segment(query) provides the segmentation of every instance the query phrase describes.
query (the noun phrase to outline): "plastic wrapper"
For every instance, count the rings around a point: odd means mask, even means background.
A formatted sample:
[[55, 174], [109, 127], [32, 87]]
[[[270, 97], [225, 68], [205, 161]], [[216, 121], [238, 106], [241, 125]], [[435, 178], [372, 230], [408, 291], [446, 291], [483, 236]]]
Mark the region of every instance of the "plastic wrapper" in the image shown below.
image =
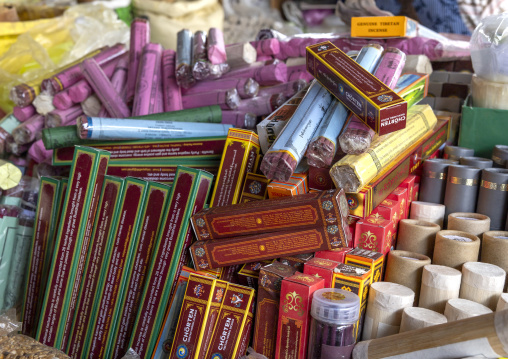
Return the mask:
[[339, 143], [342, 150], [345, 153], [353, 155], [358, 155], [365, 152], [369, 148], [372, 141], [375, 135], [375, 131], [373, 130], [355, 116], [352, 116], [347, 124], [345, 129], [339, 137]]
[[508, 52], [508, 12], [495, 15], [489, 16], [482, 20], [473, 33], [470, 41], [471, 51], [471, 57], [474, 71], [476, 75], [486, 80], [496, 82], [508, 83], [508, 66], [506, 59]]
[[[86, 5], [70, 7], [62, 16], [50, 20], [40, 21], [40, 25], [34, 27], [18, 37], [16, 41], [5, 53], [0, 56], [0, 107], [8, 113], [14, 104], [8, 100], [9, 92], [16, 85], [25, 84], [29, 86], [21, 86], [29, 91], [20, 93], [21, 99], [25, 98], [22, 105], [28, 105], [40, 91], [40, 85], [42, 81], [57, 72], [59, 68], [71, 63], [96, 50], [105, 46], [112, 46], [118, 43], [126, 43], [129, 38], [129, 28], [117, 16], [115, 12], [100, 5]], [[33, 94], [29, 88], [33, 89]]]
[[208, 33], [207, 52], [208, 60], [213, 64], [221, 64], [227, 62], [227, 58], [223, 34], [221, 30], [217, 28], [210, 28]]
[[10, 358], [14, 359], [23, 358], [46, 359], [69, 359], [71, 358], [61, 351], [43, 344], [30, 337], [12, 332], [9, 334], [4, 336], [0, 336], [0, 347], [2, 351], [0, 355], [1, 358]]
[[255, 350], [251, 347], [249, 347], [247, 351], [246, 355], [240, 357], [240, 359], [268, 359], [267, 357], [261, 354], [255, 352]]
[[198, 31], [194, 34], [193, 43], [193, 56], [192, 71], [193, 77], [197, 80], [204, 80], [210, 76], [210, 64], [207, 58], [207, 50], [206, 46], [207, 38], [206, 34], [202, 31]]
[[123, 359], [141, 359], [141, 357], [131, 348], [130, 347], [126, 354], [121, 358]]
[[188, 109], [214, 105], [220, 105], [222, 109], [226, 110], [231, 109], [233, 110], [238, 108], [241, 101], [240, 97], [236, 88], [225, 90], [220, 90], [203, 93], [196, 94], [192, 95], [182, 96], [182, 104], [184, 109]]
[[13, 130], [12, 135], [16, 143], [21, 144], [19, 145], [27, 144], [34, 141], [37, 132], [41, 131], [44, 126], [44, 116], [37, 114], [21, 124]]
[[17, 317], [15, 307], [8, 310], [1, 312], [0, 317], [0, 338], [5, 336], [11, 333], [16, 332], [21, 329], [21, 323], [17, 321]]
[[177, 35], [177, 43], [176, 66], [175, 74], [177, 83], [184, 88], [189, 88], [194, 84], [195, 80], [192, 74], [192, 58], [193, 40], [192, 31], [186, 29], [180, 30]]

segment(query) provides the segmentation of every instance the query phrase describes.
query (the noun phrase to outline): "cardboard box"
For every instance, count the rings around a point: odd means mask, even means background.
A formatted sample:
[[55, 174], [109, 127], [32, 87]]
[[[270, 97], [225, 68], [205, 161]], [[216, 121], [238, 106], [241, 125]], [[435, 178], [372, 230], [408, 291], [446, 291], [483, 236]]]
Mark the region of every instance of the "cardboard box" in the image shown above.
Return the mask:
[[441, 145], [445, 143], [448, 137], [448, 127], [449, 121], [439, 119], [434, 131], [426, 136], [418, 143], [411, 147], [393, 161], [393, 165], [373, 179], [370, 184], [361, 189], [358, 193], [346, 193], [346, 195], [350, 209], [350, 214], [359, 218], [364, 218], [371, 214], [373, 209], [383, 202], [392, 191], [397, 188], [408, 175], [413, 173], [417, 174], [420, 169], [422, 161], [431, 157]]
[[277, 320], [274, 319], [279, 317], [279, 308], [281, 283], [283, 279], [292, 276], [296, 270], [292, 267], [276, 261], [276, 262], [262, 267], [260, 271], [260, 280], [257, 295], [257, 302], [255, 323], [253, 341], [253, 347], [256, 352], [269, 358], [273, 358], [275, 354], [277, 333]]
[[262, 174], [247, 173], [239, 202], [240, 203], [245, 203], [253, 201], [265, 200], [268, 196], [268, 185], [271, 181]]
[[408, 188], [398, 187], [395, 190], [390, 193], [387, 197], [387, 199], [390, 199], [399, 202], [400, 206], [400, 219], [406, 219], [408, 218], [409, 210], [409, 193], [407, 189]]
[[282, 264], [287, 265], [293, 267], [296, 271], [301, 272], [303, 273], [304, 265], [304, 264], [310, 260], [314, 257], [314, 253], [304, 253], [302, 254], [298, 254], [290, 256], [286, 256], [279, 258], [279, 260]]
[[338, 266], [339, 262], [332, 261], [327, 259], [319, 258], [314, 258], [304, 264], [304, 273], [309, 275], [324, 279], [324, 288], [333, 288], [334, 273], [334, 269]]
[[416, 183], [414, 187], [413, 194], [413, 201], [418, 201], [419, 196], [419, 192], [420, 184], [418, 183]]
[[235, 359], [239, 359], [245, 356], [251, 340], [252, 336], [254, 321], [254, 316], [256, 304], [256, 300], [253, 300], [249, 308], [245, 325], [240, 338], [239, 348]]
[[407, 116], [407, 102], [379, 80], [350, 58], [333, 44], [328, 41], [307, 47], [307, 71], [311, 74], [352, 112], [360, 119], [380, 135], [387, 134], [405, 128]]
[[271, 181], [268, 187], [268, 197], [271, 199], [282, 197], [293, 196], [304, 194], [309, 192], [308, 179], [308, 172], [303, 173], [294, 173], [287, 182], [277, 181]]
[[227, 358], [236, 358], [238, 354], [243, 333], [246, 329], [245, 327], [252, 303], [255, 299], [255, 290], [250, 288], [234, 284], [230, 284], [226, 291], [220, 311], [218, 315], [218, 320], [215, 326], [206, 355], [203, 357], [204, 359]]
[[508, 114], [508, 110], [492, 109], [477, 107], [473, 107], [472, 96], [469, 96], [462, 107], [462, 114], [458, 144], [459, 146], [474, 149], [477, 157], [491, 158], [494, 146], [498, 144], [508, 144], [506, 138], [506, 132], [508, 129], [508, 124], [506, 121]]
[[329, 171], [330, 173], [330, 168], [321, 168], [309, 166], [309, 188], [314, 190], [318, 190], [320, 191], [334, 189], [335, 187], [334, 183], [330, 176]]
[[371, 16], [367, 17], [351, 17], [351, 37], [379, 38], [400, 37], [415, 37], [418, 33], [418, 23], [412, 19], [404, 16]]
[[391, 220], [397, 228], [401, 218], [400, 215], [400, 211], [401, 207], [399, 202], [394, 200], [386, 199], [382, 203], [374, 209], [369, 217], [375, 215], [379, 216], [386, 220]]
[[393, 221], [385, 219], [378, 214], [374, 214], [357, 222], [355, 235], [354, 246], [363, 249], [379, 252], [386, 255], [391, 249], [395, 231]]
[[408, 109], [412, 106], [418, 103], [427, 96], [430, 88], [429, 79], [429, 75], [420, 73], [403, 73], [400, 77], [395, 88], [392, 90], [395, 92], [408, 103]]
[[346, 253], [345, 264], [357, 266], [371, 271], [371, 283], [373, 283], [381, 281], [383, 277], [384, 259], [384, 255], [381, 253], [363, 249], [359, 248], [356, 248], [347, 254]]
[[268, 260], [266, 261], [261, 261], [249, 263], [244, 264], [238, 272], [237, 274], [238, 276], [239, 284], [252, 288], [257, 290], [258, 286], [259, 273], [261, 268], [274, 262], [274, 260]]
[[342, 248], [338, 249], [323, 251], [317, 251], [315, 254], [315, 258], [321, 258], [326, 259], [340, 263], [344, 263], [345, 255], [351, 251], [353, 249], [349, 248]]
[[405, 188], [407, 189], [408, 193], [408, 201], [407, 205], [409, 209], [410, 207], [414, 197], [414, 189], [416, 180], [416, 176], [414, 175], [410, 175], [401, 183], [400, 187]]
[[61, 220], [58, 228], [49, 275], [36, 336], [37, 340], [47, 345], [64, 350], [73, 317], [87, 252], [100, 193], [109, 160], [109, 152], [82, 146], [76, 146], [70, 173], [67, 193], [65, 197]]
[[233, 128], [229, 129], [221, 160], [220, 166], [210, 202], [210, 207], [230, 205], [238, 203], [247, 173], [254, 172], [257, 166], [256, 161], [258, 157], [260, 149], [258, 135], [251, 131]]
[[291, 277], [282, 279], [280, 299], [280, 307], [278, 320], [275, 359], [289, 359], [306, 358], [307, 354], [307, 347], [309, 328], [311, 318], [310, 314], [311, 304], [313, 294], [316, 290], [324, 288], [324, 280], [298, 272]]

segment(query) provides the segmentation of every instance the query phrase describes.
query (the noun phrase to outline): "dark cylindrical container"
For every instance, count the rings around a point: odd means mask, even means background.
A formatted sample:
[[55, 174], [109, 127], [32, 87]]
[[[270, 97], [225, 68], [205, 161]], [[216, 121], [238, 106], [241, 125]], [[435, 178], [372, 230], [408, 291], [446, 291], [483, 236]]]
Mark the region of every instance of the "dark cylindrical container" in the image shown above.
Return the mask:
[[458, 161], [461, 157], [470, 157], [474, 156], [474, 150], [469, 148], [454, 146], [446, 146], [445, 145], [443, 158], [445, 159], [454, 160]]
[[477, 157], [461, 157], [459, 161], [460, 164], [463, 165], [475, 167], [482, 169], [488, 168], [492, 168], [493, 166], [493, 160], [485, 158]]
[[477, 208], [476, 212], [490, 217], [491, 221], [490, 230], [501, 230], [505, 229], [508, 210], [508, 169], [494, 168], [489, 169], [483, 169], [482, 172], [478, 198]]
[[481, 174], [481, 170], [475, 167], [459, 165], [450, 165], [448, 169], [447, 181], [445, 194], [444, 205], [446, 206], [445, 215], [445, 222], [450, 213], [461, 212], [465, 212], [474, 213], [476, 209], [476, 205], [480, 180]]
[[423, 166], [422, 175], [419, 192], [419, 201], [440, 204], [444, 204], [444, 199], [446, 184], [446, 178], [449, 166], [459, 163], [456, 161], [440, 159], [429, 159], [423, 162]]
[[492, 159], [494, 163], [494, 167], [499, 168], [505, 168], [508, 164], [508, 146], [504, 145], [496, 145], [493, 150], [492, 155]]

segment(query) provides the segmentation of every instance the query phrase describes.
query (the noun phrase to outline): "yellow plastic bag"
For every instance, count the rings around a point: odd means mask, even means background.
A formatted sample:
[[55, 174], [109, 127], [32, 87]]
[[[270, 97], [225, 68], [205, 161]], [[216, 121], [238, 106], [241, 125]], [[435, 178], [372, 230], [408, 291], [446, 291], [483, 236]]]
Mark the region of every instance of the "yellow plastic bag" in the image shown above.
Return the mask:
[[8, 94], [12, 86], [35, 79], [76, 60], [95, 50], [107, 45], [111, 46], [117, 43], [129, 43], [129, 29], [125, 23], [118, 19], [116, 13], [112, 10], [100, 5], [85, 4], [71, 7], [61, 16], [51, 19], [36, 20], [31, 25], [26, 22], [14, 23], [3, 23], [0, 27], [0, 36], [4, 33], [19, 31], [21, 27], [26, 26], [26, 32], [19, 36], [6, 52], [0, 56], [0, 108], [6, 113], [11, 111], [13, 104], [8, 98]]
[[165, 48], [176, 50], [176, 43], [177, 33], [182, 29], [188, 29], [194, 32], [199, 30], [206, 31], [211, 27], [223, 28], [224, 14], [222, 7], [217, 0], [207, 0], [177, 1], [171, 2], [152, 0], [133, 0], [134, 12], [136, 16], [146, 16], [149, 18], [151, 30], [151, 41], [159, 43]]

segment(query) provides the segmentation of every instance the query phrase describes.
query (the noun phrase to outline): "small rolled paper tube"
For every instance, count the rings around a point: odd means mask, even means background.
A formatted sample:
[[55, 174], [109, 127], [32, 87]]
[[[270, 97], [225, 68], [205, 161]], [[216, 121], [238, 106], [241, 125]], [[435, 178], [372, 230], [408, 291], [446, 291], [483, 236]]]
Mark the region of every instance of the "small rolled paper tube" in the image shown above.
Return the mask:
[[22, 123], [12, 131], [12, 135], [15, 141], [20, 145], [27, 144], [34, 141], [37, 132], [41, 131], [44, 126], [44, 116], [37, 114], [26, 121]]
[[410, 219], [415, 220], [419, 220], [434, 223], [438, 225], [443, 229], [443, 224], [445, 212], [445, 205], [418, 201], [413, 201], [411, 204]]
[[499, 298], [496, 309], [496, 311], [499, 311], [508, 310], [508, 293], [503, 293]]
[[226, 47], [227, 62], [231, 68], [234, 68], [246, 66], [255, 62], [257, 57], [256, 49], [249, 43], [247, 42], [243, 43], [236, 44]]
[[15, 106], [13, 109], [13, 116], [21, 122], [23, 122], [34, 115], [36, 111], [34, 106], [30, 105], [29, 106], [23, 107]]
[[459, 297], [461, 298], [470, 300], [484, 305], [492, 310], [495, 310], [499, 298], [503, 291], [506, 277], [506, 272], [501, 268], [493, 264], [477, 262], [468, 262], [463, 265], [462, 272], [462, 282]]
[[508, 213], [508, 169], [494, 168], [488, 168], [482, 170], [481, 180], [480, 185], [476, 212], [487, 216], [491, 219], [490, 228], [492, 230], [501, 230], [505, 229], [507, 215]]
[[10, 162], [4, 160], [0, 160], [0, 188], [3, 190], [7, 190], [12, 188], [18, 185], [22, 177], [22, 173], [20, 169], [16, 166]]
[[227, 90], [219, 90], [211, 92], [192, 95], [182, 96], [182, 104], [184, 109], [188, 109], [214, 105], [220, 105], [222, 109], [233, 109], [233, 110], [238, 108], [241, 100], [236, 89], [235, 88]]
[[403, 309], [401, 324], [400, 329], [400, 333], [419, 329], [441, 324], [446, 323], [447, 319], [444, 315], [428, 309], [424, 308], [412, 307], [408, 307]]
[[418, 306], [418, 300], [420, 292], [422, 272], [424, 266], [431, 264], [431, 259], [427, 256], [413, 252], [397, 250], [393, 250], [388, 253], [386, 269], [384, 281], [396, 283], [405, 286], [410, 289], [415, 293], [414, 302], [414, 306]]
[[177, 45], [175, 74], [176, 80], [179, 85], [184, 88], [189, 88], [196, 82], [192, 75], [192, 56], [193, 40], [193, 36], [191, 30], [183, 29], [177, 33]]
[[100, 113], [102, 106], [102, 105], [98, 97], [94, 94], [94, 95], [89, 96], [86, 100], [81, 103], [81, 105], [83, 112], [86, 116], [95, 117]]
[[131, 24], [130, 48], [129, 51], [129, 66], [126, 93], [126, 102], [130, 103], [134, 99], [139, 63], [144, 47], [150, 40], [150, 25], [147, 19], [135, 18]]
[[308, 83], [304, 80], [297, 80], [269, 87], [264, 87], [259, 89], [258, 96], [266, 96], [276, 94], [282, 94], [287, 97], [291, 97], [304, 88]]
[[28, 84], [20, 84], [20, 85], [13, 86], [9, 92], [9, 99], [17, 106], [22, 107], [26, 107], [32, 103], [36, 96], [36, 89]]
[[[404, 67], [406, 59], [405, 53], [398, 49], [392, 47], [388, 47], [384, 52], [378, 64], [376, 69], [373, 73], [376, 78], [377, 78], [387, 86], [391, 89], [395, 88], [395, 87]], [[357, 60], [358, 64], [360, 62]]]
[[419, 301], [419, 307], [429, 309], [440, 313], [444, 312], [447, 301], [459, 297], [462, 273], [460, 271], [449, 267], [438, 265], [427, 265], [423, 268]]
[[227, 62], [227, 58], [226, 49], [224, 41], [224, 37], [222, 31], [219, 29], [214, 27], [209, 29], [208, 34], [207, 50], [208, 60], [213, 64], [221, 64]]
[[482, 315], [488, 314], [493, 312], [491, 309], [479, 303], [474, 302], [466, 299], [456, 298], [458, 299], [450, 299], [446, 304], [444, 314], [449, 322], [460, 320]]
[[466, 232], [472, 234], [481, 238], [482, 234], [490, 230], [490, 225], [491, 221], [489, 217], [481, 214], [471, 213], [458, 212], [448, 215], [448, 230], [453, 230]]
[[66, 110], [56, 110], [51, 112], [46, 116], [45, 121], [45, 127], [48, 128], [63, 126], [67, 125], [74, 124], [77, 117], [83, 114], [83, 111], [80, 105], [76, 105]]
[[252, 129], [256, 128], [257, 120], [257, 116], [252, 113], [241, 111], [222, 111], [222, 119], [221, 124], [230, 124], [237, 128]]
[[241, 111], [253, 113], [257, 116], [263, 116], [268, 115], [284, 104], [286, 97], [282, 94], [275, 94], [270, 96], [256, 97], [248, 99], [241, 100], [238, 106], [238, 110]]
[[288, 82], [287, 67], [284, 62], [277, 63], [261, 66], [251, 66], [244, 68], [240, 68], [229, 72], [223, 75], [222, 78], [252, 78], [258, 82], [260, 86], [272, 86]]
[[397, 244], [396, 245], [396, 249], [398, 250], [414, 252], [432, 258], [433, 254], [436, 234], [442, 229], [438, 224], [422, 220], [406, 219], [402, 219], [399, 223]]
[[[250, 78], [246, 78], [236, 79], [231, 78], [229, 79], [221, 79], [214, 81], [207, 81], [199, 82], [195, 85], [188, 89], [181, 90], [184, 96], [205, 93], [218, 90], [228, 90], [232, 88], [236, 88], [240, 97], [243, 99], [250, 98], [257, 96], [259, 91], [259, 85], [254, 79]], [[281, 92], [280, 91], [274, 92], [278, 94]]]
[[363, 329], [362, 340], [368, 340], [387, 336], [399, 333], [402, 316], [402, 312], [404, 308], [412, 306], [415, 294], [412, 290], [404, 286], [398, 284], [387, 282], [377, 282], [370, 285], [367, 307]]
[[358, 63], [366, 63], [362, 67], [369, 72], [373, 72], [376, 68], [383, 54], [384, 50], [382, 46], [376, 43], [371, 43], [363, 46], [355, 60]]
[[97, 96], [105, 107], [110, 115], [121, 118], [130, 117], [130, 111], [126, 104], [113, 87], [109, 79], [97, 63], [92, 59], [87, 59], [82, 62], [83, 74], [85, 78], [94, 90]]
[[7, 153], [10, 153], [16, 156], [20, 156], [29, 150], [29, 145], [20, 145], [15, 142], [13, 137], [9, 135], [6, 139], [5, 145], [5, 149]]
[[280, 51], [280, 47], [279, 40], [274, 38], [270, 38], [272, 39], [266, 39], [258, 41], [257, 40], [256, 46], [256, 50], [258, 55], [277, 55]]
[[162, 81], [163, 91], [164, 111], [169, 112], [181, 110], [183, 109], [181, 97], [181, 90], [176, 81], [175, 74], [175, 60], [176, 52], [170, 49], [163, 51], [161, 60], [162, 66]]
[[[481, 261], [487, 263], [493, 264], [500, 267], [508, 273], [508, 256], [505, 254], [508, 253], [508, 231], [488, 231], [483, 234], [482, 244], [481, 251]], [[508, 287], [508, 280], [505, 284], [505, 291]]]
[[508, 146], [504, 145], [495, 145], [492, 154], [493, 166], [497, 168], [505, 168], [508, 164]]
[[459, 160], [460, 165], [465, 165], [475, 167], [482, 169], [489, 168], [493, 167], [493, 160], [485, 158], [477, 157], [461, 157]]
[[466, 232], [449, 230], [444, 230], [437, 233], [436, 238], [433, 256], [433, 263], [439, 265], [445, 265], [460, 270], [465, 262], [473, 262], [478, 260], [480, 245], [480, 239], [476, 236]]
[[480, 182], [481, 170], [475, 167], [456, 165], [450, 165], [448, 168], [447, 180], [445, 193], [444, 204], [446, 208], [445, 215], [445, 222], [449, 214], [457, 212], [465, 212], [472, 213], [476, 212], [476, 206]]
[[71, 98], [69, 94], [68, 90], [63, 90], [55, 95], [53, 99], [53, 104], [55, 108], [61, 110], [65, 110], [70, 108], [76, 104]]
[[202, 80], [207, 79], [210, 75], [210, 70], [209, 63], [207, 58], [206, 43], [207, 40], [206, 35], [203, 31], [198, 31], [194, 33], [193, 44], [193, 58], [192, 69], [193, 77], [197, 80]]
[[445, 146], [444, 151], [443, 158], [446, 159], [458, 161], [459, 159], [463, 157], [470, 157], [474, 156], [474, 149], [464, 148], [465, 147], [451, 146]]
[[419, 201], [426, 202], [443, 204], [445, 195], [447, 174], [448, 174], [448, 166], [459, 163], [456, 161], [440, 159], [428, 159], [423, 162], [419, 194]]

